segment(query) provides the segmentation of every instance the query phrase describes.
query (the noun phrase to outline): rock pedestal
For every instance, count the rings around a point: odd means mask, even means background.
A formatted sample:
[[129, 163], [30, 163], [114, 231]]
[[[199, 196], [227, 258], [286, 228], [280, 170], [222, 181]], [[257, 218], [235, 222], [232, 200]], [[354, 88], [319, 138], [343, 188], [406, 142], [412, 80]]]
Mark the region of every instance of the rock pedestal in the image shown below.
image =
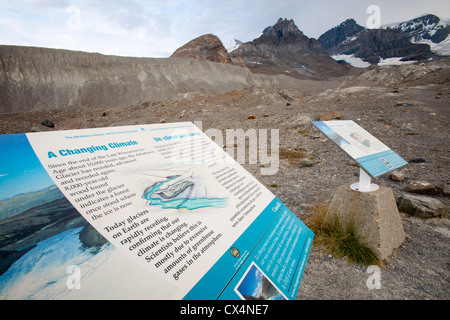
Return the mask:
[[350, 184], [346, 184], [338, 188], [334, 196], [323, 222], [333, 222], [336, 216], [343, 227], [351, 223], [355, 225], [356, 231], [361, 241], [369, 248], [382, 260], [384, 260], [391, 255], [394, 249], [398, 248], [405, 239], [405, 235], [392, 189], [386, 187], [380, 186], [378, 190], [369, 192], [362, 192], [356, 191], [350, 188]]

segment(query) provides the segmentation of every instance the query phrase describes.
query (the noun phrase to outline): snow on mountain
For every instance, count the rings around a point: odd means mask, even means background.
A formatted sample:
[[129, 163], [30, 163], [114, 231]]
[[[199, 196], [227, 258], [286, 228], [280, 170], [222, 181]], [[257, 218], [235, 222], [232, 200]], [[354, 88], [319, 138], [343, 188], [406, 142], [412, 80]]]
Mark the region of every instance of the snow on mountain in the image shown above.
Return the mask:
[[244, 43], [239, 40], [235, 39], [231, 40], [224, 44], [224, 45], [228, 52], [231, 52], [239, 48], [239, 46], [243, 44]]
[[366, 68], [370, 66], [371, 65], [370, 63], [365, 61], [360, 58], [354, 56], [354, 55], [336, 54], [338, 55], [333, 55], [331, 56], [334, 60], [339, 61], [344, 61], [354, 67], [361, 68]]
[[376, 65], [397, 65], [430, 59], [435, 55], [450, 56], [450, 20], [442, 19], [432, 14], [427, 14], [420, 17], [407, 21], [385, 25], [378, 29], [368, 29], [359, 25], [352, 19], [348, 19], [339, 25], [322, 34], [318, 39], [332, 58], [338, 61], [344, 61], [355, 67], [362, 68], [368, 67], [368, 63]]
[[431, 14], [427, 14], [408, 21], [386, 25], [382, 27], [385, 28], [400, 29], [405, 33], [412, 43], [420, 43], [429, 45], [432, 52], [439, 55], [450, 55], [450, 20], [446, 19], [442, 19], [435, 15]]
[[[416, 44], [411, 42], [404, 32], [399, 29], [388, 28], [386, 29], [364, 29], [353, 35], [348, 35], [335, 45], [327, 50], [329, 54], [333, 57], [345, 55], [350, 64], [354, 65], [354, 63], [360, 64], [360, 62], [350, 58], [355, 57], [371, 64], [377, 64], [382, 60], [390, 58], [399, 58], [403, 61], [423, 60], [429, 58], [431, 54], [429, 46], [424, 44]], [[322, 39], [326, 38], [321, 36]]]
[[450, 34], [447, 38], [439, 43], [435, 43], [430, 40], [424, 39], [419, 42], [416, 43], [419, 43], [427, 44], [429, 45], [432, 52], [438, 55], [443, 56], [450, 56]]

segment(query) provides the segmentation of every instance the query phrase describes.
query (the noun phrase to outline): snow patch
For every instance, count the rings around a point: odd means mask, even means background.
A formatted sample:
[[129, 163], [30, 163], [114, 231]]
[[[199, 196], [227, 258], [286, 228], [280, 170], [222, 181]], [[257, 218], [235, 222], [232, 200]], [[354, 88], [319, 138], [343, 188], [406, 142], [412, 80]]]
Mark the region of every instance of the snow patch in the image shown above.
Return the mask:
[[380, 61], [378, 64], [379, 66], [396, 65], [412, 64], [416, 62], [417, 61], [401, 61], [402, 57], [394, 57], [392, 58], [380, 59]]
[[234, 39], [229, 41], [224, 44], [225, 47], [228, 52], [231, 52], [239, 48], [240, 45], [243, 44], [240, 40]]
[[339, 55], [335, 55], [331, 56], [334, 60], [339, 61], [341, 61], [342, 60], [351, 65], [354, 67], [362, 68], [366, 68], [370, 66], [371, 65], [370, 63], [365, 61], [360, 58], [356, 57], [353, 55], [347, 55], [341, 54]]

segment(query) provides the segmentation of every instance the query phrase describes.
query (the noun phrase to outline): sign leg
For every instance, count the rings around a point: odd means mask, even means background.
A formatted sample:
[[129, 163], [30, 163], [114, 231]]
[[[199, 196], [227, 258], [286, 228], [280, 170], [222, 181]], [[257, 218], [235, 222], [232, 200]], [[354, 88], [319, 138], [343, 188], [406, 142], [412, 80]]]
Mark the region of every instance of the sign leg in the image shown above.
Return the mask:
[[379, 186], [375, 184], [371, 184], [371, 178], [361, 167], [360, 170], [359, 182], [351, 185], [351, 188], [356, 191], [363, 192], [369, 192], [378, 190]]

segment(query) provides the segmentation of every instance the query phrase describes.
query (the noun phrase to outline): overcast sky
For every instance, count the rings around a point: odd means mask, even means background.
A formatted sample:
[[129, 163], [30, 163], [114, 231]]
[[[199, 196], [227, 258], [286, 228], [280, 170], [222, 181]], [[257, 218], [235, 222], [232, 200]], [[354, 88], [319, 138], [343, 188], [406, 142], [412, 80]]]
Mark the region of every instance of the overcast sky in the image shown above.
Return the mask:
[[152, 0], [110, 0], [106, 1], [94, 0], [0, 0], [0, 44], [57, 48], [126, 56], [149, 57], [168, 57], [178, 48], [193, 39], [204, 34], [211, 33], [218, 35], [226, 47], [234, 38], [246, 42], [257, 38], [266, 27], [275, 24], [279, 18], [293, 19], [298, 27], [306, 36], [317, 38], [324, 32], [349, 18], [353, 18], [363, 27], [375, 11], [366, 12], [370, 5], [379, 6], [381, 25], [413, 19], [427, 13], [435, 14], [444, 19], [450, 18], [450, 0], [347, 0], [343, 1], [321, 0], [312, 1], [294, 0]]

